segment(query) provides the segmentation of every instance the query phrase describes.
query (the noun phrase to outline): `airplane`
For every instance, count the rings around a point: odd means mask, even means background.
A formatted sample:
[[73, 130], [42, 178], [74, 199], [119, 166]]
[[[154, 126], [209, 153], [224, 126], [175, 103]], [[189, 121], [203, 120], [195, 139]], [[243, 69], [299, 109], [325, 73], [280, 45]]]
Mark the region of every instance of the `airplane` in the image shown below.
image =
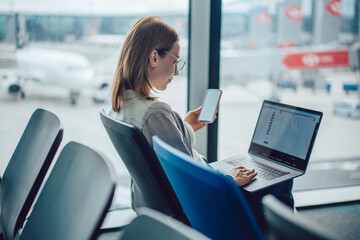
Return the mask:
[[[18, 21], [18, 28], [22, 30], [22, 34], [16, 33], [16, 48], [13, 52], [0, 49], [0, 75], [2, 92], [13, 98], [22, 99], [26, 96], [26, 89], [29, 81], [36, 83], [40, 86], [57, 86], [69, 90], [70, 104], [76, 105], [78, 99], [82, 92], [87, 91], [93, 91], [94, 96], [97, 94], [96, 91], [107, 87], [107, 83], [104, 83], [95, 76], [94, 70], [90, 64], [89, 60], [81, 54], [70, 52], [57, 50], [37, 48], [28, 46], [25, 23], [21, 15], [16, 14], [14, 20]], [[98, 97], [94, 97], [94, 102], [101, 102], [105, 100]]]

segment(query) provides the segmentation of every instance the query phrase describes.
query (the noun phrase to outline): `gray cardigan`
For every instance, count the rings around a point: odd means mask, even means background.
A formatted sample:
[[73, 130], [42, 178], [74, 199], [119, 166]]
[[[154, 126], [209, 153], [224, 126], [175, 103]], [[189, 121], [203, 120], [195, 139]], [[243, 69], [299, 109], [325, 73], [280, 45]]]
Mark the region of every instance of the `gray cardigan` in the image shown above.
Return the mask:
[[142, 132], [152, 147], [152, 136], [158, 135], [160, 139], [183, 152], [188, 154], [202, 164], [206, 164], [200, 155], [193, 148], [195, 141], [195, 136], [194, 131], [190, 125], [182, 120], [178, 113], [174, 112], [169, 105], [163, 102], [150, 100], [141, 98], [132, 90], [125, 90], [125, 99], [124, 103], [121, 107], [119, 112], [114, 112], [111, 108], [108, 112], [109, 115], [116, 119], [132, 124]]

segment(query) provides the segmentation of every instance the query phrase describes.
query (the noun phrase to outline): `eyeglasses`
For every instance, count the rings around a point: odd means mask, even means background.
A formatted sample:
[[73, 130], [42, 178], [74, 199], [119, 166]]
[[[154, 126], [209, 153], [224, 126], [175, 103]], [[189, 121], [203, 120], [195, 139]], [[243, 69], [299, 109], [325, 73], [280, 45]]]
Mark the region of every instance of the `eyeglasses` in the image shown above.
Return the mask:
[[175, 63], [176, 68], [176, 72], [178, 72], [179, 73], [184, 67], [186, 63], [187, 62], [183, 59], [176, 56], [172, 54], [167, 51], [163, 51], [168, 54], [178, 60]]

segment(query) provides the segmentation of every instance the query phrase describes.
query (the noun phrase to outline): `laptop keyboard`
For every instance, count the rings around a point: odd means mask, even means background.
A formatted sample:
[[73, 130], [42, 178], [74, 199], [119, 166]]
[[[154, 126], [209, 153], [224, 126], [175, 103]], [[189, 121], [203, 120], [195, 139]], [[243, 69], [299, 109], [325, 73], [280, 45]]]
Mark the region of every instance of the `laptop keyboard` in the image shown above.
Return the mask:
[[237, 159], [228, 161], [227, 163], [236, 167], [237, 166], [242, 166], [248, 169], [253, 169], [257, 172], [257, 176], [266, 180], [272, 180], [279, 177], [289, 174], [289, 172], [282, 171], [261, 163], [252, 160], [252, 159], [245, 157], [244, 157]]

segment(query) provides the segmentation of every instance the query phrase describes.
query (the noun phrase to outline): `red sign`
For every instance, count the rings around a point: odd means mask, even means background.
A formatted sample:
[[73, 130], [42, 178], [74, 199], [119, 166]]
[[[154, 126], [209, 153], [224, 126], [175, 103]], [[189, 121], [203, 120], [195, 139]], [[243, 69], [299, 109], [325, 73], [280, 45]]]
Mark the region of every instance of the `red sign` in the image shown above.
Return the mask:
[[345, 67], [349, 66], [349, 55], [348, 50], [337, 50], [339, 51], [333, 50], [335, 51], [321, 52], [312, 52], [292, 54], [286, 55], [282, 61], [285, 66], [290, 69], [311, 69], [331, 67]]
[[325, 9], [332, 15], [335, 17], [340, 17], [341, 15], [341, 0], [332, 0], [325, 5]]
[[303, 16], [301, 6], [289, 6], [285, 11], [285, 16], [289, 19], [295, 21], [301, 21], [303, 20]]
[[254, 17], [255, 21], [259, 23], [259, 24], [266, 25], [272, 25], [272, 19], [270, 15], [267, 11], [261, 11], [254, 15]]

